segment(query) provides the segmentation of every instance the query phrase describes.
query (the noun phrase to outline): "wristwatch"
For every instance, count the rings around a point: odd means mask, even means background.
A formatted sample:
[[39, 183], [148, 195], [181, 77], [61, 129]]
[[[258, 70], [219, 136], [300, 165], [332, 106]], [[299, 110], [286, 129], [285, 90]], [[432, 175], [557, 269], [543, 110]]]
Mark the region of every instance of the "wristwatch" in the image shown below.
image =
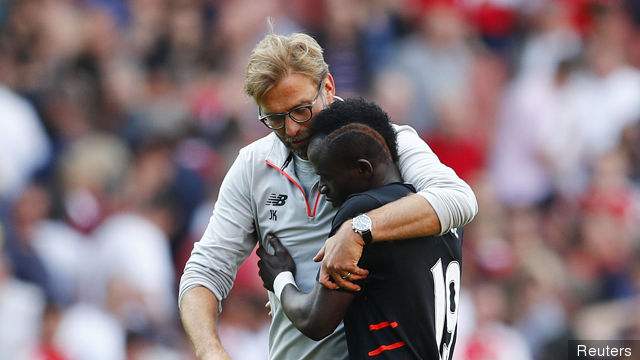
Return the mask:
[[373, 240], [371, 232], [372, 221], [368, 215], [364, 214], [360, 214], [352, 219], [352, 229], [362, 237], [366, 245], [370, 244]]

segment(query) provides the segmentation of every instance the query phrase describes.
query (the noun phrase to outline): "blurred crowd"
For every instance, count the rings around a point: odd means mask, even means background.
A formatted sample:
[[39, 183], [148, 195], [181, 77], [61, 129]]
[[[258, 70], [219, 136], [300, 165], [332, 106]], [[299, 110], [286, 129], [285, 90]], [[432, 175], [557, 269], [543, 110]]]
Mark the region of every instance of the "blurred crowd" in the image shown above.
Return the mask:
[[[565, 359], [568, 339], [640, 339], [640, 2], [619, 0], [262, 0], [0, 0], [0, 359], [191, 359], [193, 355], [178, 318], [176, 289], [185, 261], [207, 224], [220, 183], [239, 148], [269, 132], [257, 119], [257, 106], [241, 91], [248, 54], [267, 31], [267, 17], [272, 16], [277, 33], [307, 32], [320, 41], [341, 97], [361, 96], [378, 102], [394, 122], [413, 125], [443, 161], [470, 183], [478, 198], [480, 214], [465, 230], [462, 295], [455, 360]], [[230, 297], [224, 301], [219, 331], [224, 345], [235, 359], [267, 359], [268, 321], [266, 297], [252, 256], [241, 269]]]

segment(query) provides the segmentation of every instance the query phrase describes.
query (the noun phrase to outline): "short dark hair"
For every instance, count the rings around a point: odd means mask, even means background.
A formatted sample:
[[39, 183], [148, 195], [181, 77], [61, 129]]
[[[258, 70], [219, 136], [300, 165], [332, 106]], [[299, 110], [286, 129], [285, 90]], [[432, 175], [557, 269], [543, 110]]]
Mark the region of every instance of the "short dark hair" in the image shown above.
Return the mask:
[[358, 124], [362, 124], [371, 128], [380, 135], [386, 144], [391, 157], [392, 161], [397, 163], [398, 159], [398, 154], [396, 134], [387, 114], [377, 105], [362, 98], [354, 98], [343, 101], [335, 101], [317, 115], [310, 128], [310, 136], [313, 137], [319, 135], [329, 135], [348, 125]]

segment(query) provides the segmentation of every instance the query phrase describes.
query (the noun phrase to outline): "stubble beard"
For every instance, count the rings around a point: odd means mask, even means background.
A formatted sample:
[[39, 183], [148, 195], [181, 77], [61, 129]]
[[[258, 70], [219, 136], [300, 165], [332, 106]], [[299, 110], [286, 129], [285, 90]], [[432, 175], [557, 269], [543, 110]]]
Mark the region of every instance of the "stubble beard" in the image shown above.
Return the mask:
[[305, 160], [309, 159], [308, 158], [307, 156], [308, 142], [303, 146], [299, 147], [295, 147], [293, 146], [293, 142], [298, 140], [298, 139], [287, 136], [288, 135], [281, 136], [278, 134], [276, 134], [282, 143], [295, 155]]

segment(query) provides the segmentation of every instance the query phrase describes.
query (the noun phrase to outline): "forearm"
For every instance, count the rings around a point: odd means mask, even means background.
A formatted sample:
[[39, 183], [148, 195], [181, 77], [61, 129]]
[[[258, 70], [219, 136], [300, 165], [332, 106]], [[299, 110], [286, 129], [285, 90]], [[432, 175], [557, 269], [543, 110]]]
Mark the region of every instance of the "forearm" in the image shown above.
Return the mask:
[[470, 187], [466, 183], [462, 182], [449, 188], [435, 187], [419, 191], [418, 194], [427, 200], [436, 214], [439, 220], [441, 228], [439, 234], [443, 234], [454, 228], [465, 226], [472, 221], [477, 214], [478, 210], [478, 205], [475, 195]]
[[200, 286], [188, 290], [183, 296], [180, 305], [180, 312], [181, 318], [185, 331], [194, 347], [195, 353], [198, 359], [229, 359], [220, 342], [217, 332], [218, 304], [218, 300], [214, 294], [206, 288]]
[[[466, 225], [473, 220], [478, 211], [477, 201], [472, 189], [467, 183], [457, 176], [453, 170], [441, 163], [437, 157], [429, 147], [417, 134], [414, 130], [406, 126], [397, 127], [400, 160], [398, 164], [403, 180], [416, 188], [418, 195], [423, 197], [429, 205], [427, 209], [421, 210], [417, 208], [413, 208], [430, 217], [424, 222], [432, 222], [434, 213], [439, 221], [438, 227], [441, 229], [435, 233], [421, 232], [416, 235], [429, 235], [445, 233], [451, 229]], [[404, 211], [405, 215], [410, 215], [410, 211]]]
[[372, 220], [372, 230], [373, 242], [403, 239], [439, 234], [441, 230], [440, 219], [430, 204], [422, 195], [412, 194], [403, 198], [380, 207], [369, 212], [367, 214]]
[[297, 329], [301, 331], [304, 335], [314, 340], [320, 340], [329, 335], [334, 331], [343, 318], [349, 305], [353, 299], [354, 295], [348, 293], [333, 291], [325, 288], [317, 282], [312, 293], [306, 294], [301, 292], [295, 287], [291, 285], [287, 285], [284, 289], [281, 296], [281, 304], [285, 313]]

